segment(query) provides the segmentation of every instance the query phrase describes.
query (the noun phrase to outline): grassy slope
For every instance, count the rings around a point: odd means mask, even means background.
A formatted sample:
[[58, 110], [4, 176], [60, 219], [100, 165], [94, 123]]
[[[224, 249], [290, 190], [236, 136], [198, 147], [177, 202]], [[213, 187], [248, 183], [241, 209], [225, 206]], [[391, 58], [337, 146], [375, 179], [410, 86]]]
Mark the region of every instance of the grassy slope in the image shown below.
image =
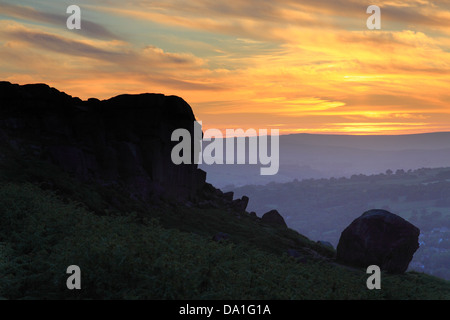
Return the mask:
[[[129, 199], [119, 190], [77, 182], [51, 165], [31, 159], [25, 159], [8, 150], [3, 152], [7, 157], [0, 164], [0, 296], [9, 299], [36, 298], [70, 298], [181, 299], [450, 299], [450, 283], [417, 272], [399, 276], [383, 274], [381, 291], [369, 291], [366, 287], [367, 276], [364, 271], [346, 268], [326, 262], [311, 260], [305, 263], [298, 263], [284, 253], [289, 248], [311, 247], [327, 255], [327, 251], [294, 231], [273, 228], [246, 216], [238, 218], [219, 209], [182, 208], [166, 201], [156, 208], [150, 208]], [[75, 292], [66, 289], [66, 268], [74, 263], [82, 269], [82, 290]], [[218, 230], [231, 234], [231, 241], [218, 243], [209, 240]]]

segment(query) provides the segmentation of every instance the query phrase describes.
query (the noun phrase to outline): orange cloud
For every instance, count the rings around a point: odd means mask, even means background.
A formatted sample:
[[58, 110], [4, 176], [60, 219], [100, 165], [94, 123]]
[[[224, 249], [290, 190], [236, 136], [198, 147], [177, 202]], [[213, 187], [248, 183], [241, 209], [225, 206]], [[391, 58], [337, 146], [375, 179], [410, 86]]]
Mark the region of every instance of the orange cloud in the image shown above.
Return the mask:
[[[123, 93], [159, 92], [181, 96], [192, 105], [197, 118], [203, 122], [205, 128], [269, 128], [276, 125], [283, 133], [295, 132], [362, 133], [406, 133], [450, 130], [450, 114], [448, 110], [450, 74], [450, 24], [441, 22], [450, 18], [450, 1], [432, 2], [424, 0], [408, 1], [397, 0], [381, 1], [383, 28], [378, 31], [369, 31], [365, 26], [367, 4], [363, 0], [341, 1], [324, 0], [292, 1], [264, 1], [240, 0], [223, 3], [206, 0], [124, 1], [111, 0], [108, 7], [97, 4], [83, 5], [83, 9], [109, 20], [117, 21], [114, 29], [104, 27], [99, 19], [90, 33], [74, 33], [57, 26], [56, 19], [64, 14], [46, 13], [37, 8], [6, 5], [3, 14], [10, 17], [0, 22], [0, 77], [13, 82], [46, 82], [70, 94], [86, 98], [93, 97], [106, 98]], [[142, 36], [141, 26], [148, 26], [149, 38]], [[125, 39], [113, 35], [137, 33]]]

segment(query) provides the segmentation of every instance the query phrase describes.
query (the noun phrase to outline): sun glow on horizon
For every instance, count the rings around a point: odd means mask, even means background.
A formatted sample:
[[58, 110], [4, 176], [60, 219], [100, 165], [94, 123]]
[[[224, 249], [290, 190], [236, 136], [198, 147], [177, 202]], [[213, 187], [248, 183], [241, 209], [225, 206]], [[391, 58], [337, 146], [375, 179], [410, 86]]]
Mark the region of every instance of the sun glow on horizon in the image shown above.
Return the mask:
[[68, 30], [65, 25], [68, 2], [52, 0], [31, 1], [0, 0], [0, 80], [21, 84], [44, 83], [85, 100], [92, 97], [107, 99], [120, 94], [157, 93], [180, 96], [192, 106], [197, 119], [202, 121], [205, 129], [260, 128], [279, 129], [280, 134], [301, 133], [332, 134], [405, 134], [444, 131], [450, 131], [449, 87], [450, 83], [450, 2], [434, 3], [427, 1], [379, 1], [382, 14], [382, 30], [367, 30], [366, 2], [359, 0], [340, 1], [324, 0], [265, 2], [253, 0], [237, 0], [227, 3], [215, 3], [205, 0], [195, 0], [188, 3], [177, 0], [154, 1], [134, 0], [122, 1], [112, 0], [99, 4], [83, 0], [78, 1], [82, 11], [82, 27], [80, 31]]

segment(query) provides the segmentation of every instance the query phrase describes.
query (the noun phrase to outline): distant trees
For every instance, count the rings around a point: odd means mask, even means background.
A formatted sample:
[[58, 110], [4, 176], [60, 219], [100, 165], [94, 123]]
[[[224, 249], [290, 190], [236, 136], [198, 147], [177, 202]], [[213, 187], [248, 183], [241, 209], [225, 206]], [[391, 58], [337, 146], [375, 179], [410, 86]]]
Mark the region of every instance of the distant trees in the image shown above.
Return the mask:
[[[429, 232], [438, 227], [450, 227], [450, 168], [430, 169], [422, 168], [417, 170], [387, 170], [383, 173], [370, 175], [356, 174], [349, 177], [336, 177], [328, 179], [318, 179], [296, 180], [286, 183], [271, 183], [264, 186], [260, 185], [246, 186], [234, 189], [236, 197], [249, 196], [250, 200], [248, 209], [260, 214], [275, 208], [285, 217], [289, 216], [289, 226], [314, 240], [325, 240], [337, 245], [341, 233], [348, 224], [367, 210], [377, 208], [383, 208], [400, 215], [420, 228], [422, 232]], [[449, 244], [443, 240], [441, 245], [445, 247]]]

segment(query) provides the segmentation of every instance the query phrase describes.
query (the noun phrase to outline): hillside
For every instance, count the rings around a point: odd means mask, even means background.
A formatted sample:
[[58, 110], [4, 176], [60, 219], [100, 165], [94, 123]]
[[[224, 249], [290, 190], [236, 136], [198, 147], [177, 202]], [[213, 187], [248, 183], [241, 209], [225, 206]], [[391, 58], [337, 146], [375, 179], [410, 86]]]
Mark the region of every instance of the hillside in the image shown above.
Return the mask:
[[386, 209], [397, 214], [415, 224], [421, 230], [420, 243], [420, 249], [415, 253], [414, 258], [410, 266], [410, 270], [422, 271], [450, 280], [450, 168], [439, 168], [429, 169], [424, 168], [415, 170], [398, 170], [394, 173], [391, 169], [385, 173], [370, 175], [354, 175], [348, 178], [315, 179], [295, 180], [288, 183], [271, 183], [264, 186], [253, 185], [230, 189], [238, 196], [244, 194], [250, 197], [248, 208], [258, 213], [266, 212], [267, 210], [276, 209], [282, 212], [289, 226], [305, 235], [311, 239], [328, 241], [336, 247], [343, 229], [354, 219], [367, 210], [374, 208]]
[[[311, 248], [327, 256], [334, 256], [332, 252], [290, 229], [281, 229], [260, 223], [246, 215], [235, 217], [223, 209], [204, 209], [183, 207], [168, 201], [151, 210], [142, 208], [141, 204], [111, 188], [81, 184], [54, 167], [44, 163], [30, 161], [18, 162], [12, 167], [2, 166], [2, 172], [22, 172], [13, 179], [2, 177], [0, 191], [2, 222], [0, 229], [1, 254], [0, 261], [0, 296], [9, 299], [252, 299], [450, 299], [450, 283], [424, 274], [409, 272], [404, 275], [383, 275], [383, 287], [381, 291], [369, 291], [365, 285], [367, 277], [365, 270], [356, 270], [333, 264], [331, 260], [313, 258], [307, 248]], [[83, 269], [82, 291], [77, 292], [67, 291], [65, 268], [75, 263]], [[287, 248], [296, 248], [310, 258], [300, 264], [285, 254]], [[212, 236], [220, 231], [230, 234], [230, 240], [223, 243], [211, 241]], [[111, 196], [120, 199], [117, 208], [106, 206]], [[49, 183], [38, 183], [41, 178]], [[54, 186], [49, 191], [47, 184]]]
[[[345, 267], [335, 263], [335, 250], [311, 240], [294, 230], [266, 223], [248, 212], [244, 198], [234, 199], [204, 181], [205, 174], [192, 165], [173, 168], [166, 158], [171, 144], [152, 124], [165, 128], [163, 132], [180, 125], [188, 128], [193, 116], [190, 107], [179, 98], [152, 95], [124, 96], [103, 101], [82, 101], [45, 86], [17, 86], [2, 82], [0, 89], [0, 192], [0, 297], [10, 299], [450, 299], [450, 283], [422, 273], [411, 272], [401, 275], [383, 274], [383, 289], [371, 291], [366, 288], [367, 270]], [[76, 264], [82, 269], [82, 290], [71, 291], [66, 288], [66, 268]], [[212, 240], [219, 232], [229, 235], [222, 241]], [[301, 257], [296, 259], [287, 255], [288, 250], [296, 250]]]

